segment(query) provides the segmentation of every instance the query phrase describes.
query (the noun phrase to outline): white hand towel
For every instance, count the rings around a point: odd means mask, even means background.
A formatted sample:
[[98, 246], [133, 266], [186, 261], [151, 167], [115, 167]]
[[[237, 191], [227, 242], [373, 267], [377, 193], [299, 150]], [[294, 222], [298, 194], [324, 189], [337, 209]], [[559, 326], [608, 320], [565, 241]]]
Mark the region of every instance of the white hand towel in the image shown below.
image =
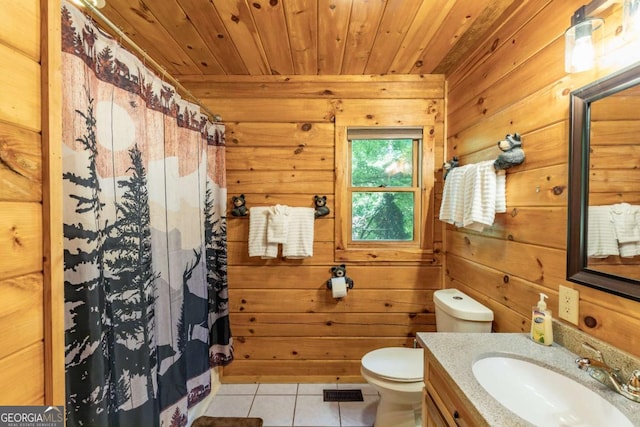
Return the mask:
[[315, 208], [292, 207], [289, 211], [289, 216], [287, 236], [286, 242], [283, 246], [283, 256], [289, 258], [304, 258], [311, 257], [313, 252], [315, 217]]
[[497, 175], [492, 161], [484, 161], [474, 165], [466, 171], [464, 181], [465, 188], [464, 197], [464, 204], [463, 227], [478, 231], [482, 231], [484, 228], [493, 224], [495, 217], [497, 200]]
[[587, 256], [597, 258], [605, 258], [611, 255], [620, 255], [619, 248], [615, 235], [615, 230], [614, 225], [611, 219], [610, 206], [589, 206], [588, 213], [587, 240]]
[[633, 206], [627, 203], [619, 203], [611, 206], [611, 218], [614, 226], [617, 239], [620, 244], [640, 241], [640, 224], [637, 223], [640, 218], [640, 213], [637, 206]]
[[254, 257], [259, 256], [265, 259], [276, 258], [278, 251], [278, 243], [269, 243], [267, 240], [267, 213], [268, 207], [252, 207], [249, 211], [249, 227], [248, 248], [250, 257]]
[[634, 257], [640, 255], [640, 242], [629, 242], [625, 243], [620, 243], [619, 247], [620, 257]]
[[289, 213], [289, 207], [285, 205], [275, 205], [267, 209], [267, 243], [286, 243], [287, 235], [287, 229]]
[[464, 209], [464, 179], [466, 171], [473, 165], [466, 165], [454, 168], [450, 170], [445, 181], [439, 217], [441, 221], [458, 226], [462, 225]]
[[504, 213], [507, 211], [506, 208], [506, 170], [500, 170], [496, 172], [496, 200], [495, 213]]

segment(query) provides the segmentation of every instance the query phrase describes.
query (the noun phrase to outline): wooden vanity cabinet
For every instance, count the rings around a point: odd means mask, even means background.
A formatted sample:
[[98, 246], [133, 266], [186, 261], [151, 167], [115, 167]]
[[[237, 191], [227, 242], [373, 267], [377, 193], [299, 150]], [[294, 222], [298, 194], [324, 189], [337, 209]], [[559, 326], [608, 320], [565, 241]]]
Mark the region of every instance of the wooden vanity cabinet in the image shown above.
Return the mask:
[[423, 391], [422, 414], [422, 423], [423, 427], [472, 427], [484, 425], [484, 423], [477, 423], [479, 416], [472, 415], [474, 411], [465, 405], [451, 387], [444, 374], [431, 362], [427, 351], [425, 351], [424, 378], [425, 388]]

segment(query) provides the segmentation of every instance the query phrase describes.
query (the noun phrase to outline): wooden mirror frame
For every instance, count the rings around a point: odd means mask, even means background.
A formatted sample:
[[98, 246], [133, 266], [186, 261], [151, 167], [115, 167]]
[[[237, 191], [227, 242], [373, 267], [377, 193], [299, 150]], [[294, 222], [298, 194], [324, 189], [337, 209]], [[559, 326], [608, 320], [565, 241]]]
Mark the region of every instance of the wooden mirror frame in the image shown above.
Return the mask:
[[567, 245], [567, 280], [640, 302], [640, 281], [593, 270], [587, 269], [587, 237], [586, 233], [589, 185], [590, 104], [593, 102], [631, 87], [640, 84], [640, 63], [610, 75], [574, 91], [570, 95], [569, 173]]

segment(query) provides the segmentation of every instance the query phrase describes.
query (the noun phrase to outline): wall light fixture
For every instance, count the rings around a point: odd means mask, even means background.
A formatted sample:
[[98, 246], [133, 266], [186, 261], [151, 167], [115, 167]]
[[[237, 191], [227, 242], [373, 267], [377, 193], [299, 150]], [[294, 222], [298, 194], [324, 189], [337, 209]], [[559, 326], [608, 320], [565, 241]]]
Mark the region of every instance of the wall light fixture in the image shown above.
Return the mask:
[[106, 4], [106, 0], [72, 0], [72, 2], [79, 6], [83, 7], [88, 6], [94, 8], [100, 9], [104, 7]]
[[604, 19], [592, 16], [596, 13], [602, 10], [611, 0], [593, 0], [588, 4], [582, 6], [576, 10], [571, 18], [571, 26], [565, 31], [565, 72], [572, 73], [586, 71], [594, 67], [599, 52], [600, 44], [601, 34], [604, 23]]
[[624, 0], [623, 30], [624, 35], [625, 39], [630, 40], [635, 40], [640, 38], [640, 0]]

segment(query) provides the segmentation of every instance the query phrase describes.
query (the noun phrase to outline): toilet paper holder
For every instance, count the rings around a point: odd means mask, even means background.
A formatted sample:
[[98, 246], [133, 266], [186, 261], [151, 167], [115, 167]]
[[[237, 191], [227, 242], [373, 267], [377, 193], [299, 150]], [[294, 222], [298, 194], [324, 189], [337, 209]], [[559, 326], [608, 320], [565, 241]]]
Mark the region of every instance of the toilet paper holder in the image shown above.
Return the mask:
[[340, 265], [331, 267], [330, 272], [331, 270], [332, 277], [326, 281], [326, 285], [327, 289], [332, 290], [332, 279], [340, 278], [344, 278], [347, 289], [353, 289], [354, 284], [353, 280], [346, 275], [346, 267], [345, 263]]

